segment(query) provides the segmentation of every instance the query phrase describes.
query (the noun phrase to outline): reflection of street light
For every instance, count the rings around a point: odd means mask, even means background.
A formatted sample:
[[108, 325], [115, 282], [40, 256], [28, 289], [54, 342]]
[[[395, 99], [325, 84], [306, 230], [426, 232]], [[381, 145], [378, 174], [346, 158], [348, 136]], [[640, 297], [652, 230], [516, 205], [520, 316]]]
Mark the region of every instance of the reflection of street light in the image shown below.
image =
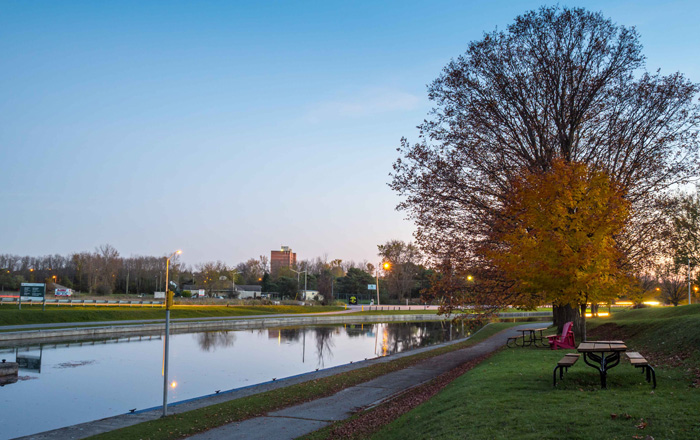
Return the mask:
[[164, 377], [163, 400], [163, 417], [167, 416], [167, 403], [168, 381], [168, 369], [169, 347], [169, 332], [170, 310], [173, 301], [169, 289], [169, 263], [171, 258], [177, 254], [181, 254], [182, 250], [177, 250], [168, 257], [166, 259], [166, 272], [165, 276], [166, 298], [166, 314], [164, 350], [164, 362], [163, 373]]

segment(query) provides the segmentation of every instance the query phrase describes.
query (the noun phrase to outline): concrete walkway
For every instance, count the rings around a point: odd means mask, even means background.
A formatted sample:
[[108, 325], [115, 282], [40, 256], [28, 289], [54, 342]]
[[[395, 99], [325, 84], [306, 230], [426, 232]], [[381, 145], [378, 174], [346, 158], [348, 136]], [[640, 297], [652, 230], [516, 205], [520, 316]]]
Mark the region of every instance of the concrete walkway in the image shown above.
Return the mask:
[[243, 439], [251, 440], [293, 439], [320, 429], [334, 422], [348, 418], [360, 410], [377, 405], [408, 389], [429, 381], [453, 369], [462, 364], [492, 352], [505, 345], [509, 336], [518, 336], [517, 329], [532, 327], [532, 323], [511, 328], [501, 332], [474, 346], [437, 356], [405, 369], [393, 372], [356, 386], [345, 389], [332, 396], [319, 399], [270, 413], [265, 416], [229, 424], [188, 438], [195, 440]]

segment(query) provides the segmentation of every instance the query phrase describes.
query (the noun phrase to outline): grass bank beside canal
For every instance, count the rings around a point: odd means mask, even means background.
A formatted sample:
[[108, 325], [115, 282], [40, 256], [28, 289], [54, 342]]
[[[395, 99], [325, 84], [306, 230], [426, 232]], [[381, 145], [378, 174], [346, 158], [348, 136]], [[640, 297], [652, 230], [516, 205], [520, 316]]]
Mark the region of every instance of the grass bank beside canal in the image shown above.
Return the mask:
[[407, 367], [428, 358], [441, 354], [473, 345], [504, 329], [520, 323], [494, 323], [483, 329], [466, 341], [386, 362], [372, 365], [340, 374], [303, 383], [183, 413], [117, 430], [91, 437], [93, 439], [105, 440], [142, 439], [172, 439], [181, 438], [216, 427], [265, 414], [265, 413], [307, 401], [331, 395], [343, 389]]
[[[44, 324], [74, 322], [126, 321], [135, 320], [164, 319], [164, 310], [161, 306], [157, 308], [123, 307], [100, 307], [86, 306], [62, 307], [50, 306], [43, 312], [39, 306], [25, 307], [19, 311], [16, 306], [1, 306], [0, 311], [0, 325]], [[198, 318], [285, 314], [318, 313], [344, 310], [344, 307], [274, 305], [268, 306], [234, 306], [228, 307], [222, 306], [196, 307], [180, 306], [176, 305], [171, 311], [171, 318]]]
[[[641, 352], [656, 369], [658, 385], [654, 391], [637, 368], [624, 361], [608, 373], [608, 389], [601, 390], [598, 372], [580, 361], [570, 369], [555, 389], [552, 385], [552, 371], [557, 361], [568, 351], [526, 348], [504, 349], [454, 381], [436, 396], [385, 426], [369, 438], [376, 439], [462, 439], [562, 439], [696, 439], [700, 438], [700, 419], [697, 413], [700, 403], [700, 305], [621, 311], [610, 317], [589, 320], [589, 340], [623, 339], [631, 350]], [[325, 438], [320, 431], [313, 438]]]

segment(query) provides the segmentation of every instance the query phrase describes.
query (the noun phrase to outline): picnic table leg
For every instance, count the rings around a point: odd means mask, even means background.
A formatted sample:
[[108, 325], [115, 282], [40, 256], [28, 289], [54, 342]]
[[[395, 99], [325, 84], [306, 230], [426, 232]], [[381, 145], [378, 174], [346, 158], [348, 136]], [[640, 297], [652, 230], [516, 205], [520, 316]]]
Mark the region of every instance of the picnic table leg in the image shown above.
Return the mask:
[[540, 334], [538, 339], [542, 347], [546, 347], [550, 344], [546, 343], [545, 344], [545, 339], [543, 335], [543, 330], [540, 330], [539, 332]]
[[[584, 352], [584, 362], [588, 365], [599, 370], [601, 382], [601, 388], [606, 388], [606, 360], [605, 356], [598, 356], [593, 353]], [[595, 364], [589, 361], [595, 362]]]

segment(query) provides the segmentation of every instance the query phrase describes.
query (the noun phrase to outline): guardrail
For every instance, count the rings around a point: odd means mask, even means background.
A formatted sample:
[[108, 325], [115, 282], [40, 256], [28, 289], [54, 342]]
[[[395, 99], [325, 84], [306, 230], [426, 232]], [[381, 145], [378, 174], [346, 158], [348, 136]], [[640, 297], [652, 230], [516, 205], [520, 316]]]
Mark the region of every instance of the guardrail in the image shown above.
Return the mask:
[[[46, 305], [65, 306], [71, 307], [75, 305], [82, 306], [88, 306], [103, 307], [107, 306], [130, 307], [154, 307], [163, 305], [163, 301], [140, 301], [134, 300], [130, 301], [120, 300], [89, 300], [67, 299], [46, 299]], [[40, 299], [36, 299], [22, 298], [22, 305], [32, 306], [44, 304], [44, 301]], [[0, 302], [0, 306], [7, 305], [18, 304], [18, 298], [1, 298]]]

